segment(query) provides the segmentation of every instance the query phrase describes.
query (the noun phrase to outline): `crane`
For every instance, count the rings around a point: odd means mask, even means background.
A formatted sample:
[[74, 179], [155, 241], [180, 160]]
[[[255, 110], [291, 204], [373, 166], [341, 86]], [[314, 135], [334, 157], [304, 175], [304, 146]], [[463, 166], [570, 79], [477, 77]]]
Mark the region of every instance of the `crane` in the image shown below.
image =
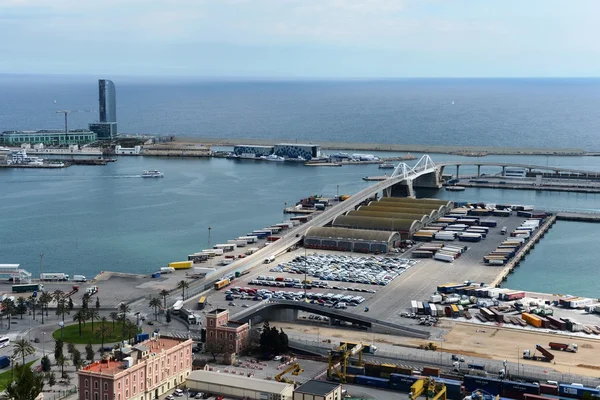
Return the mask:
[[65, 124], [65, 134], [69, 133], [68, 132], [68, 114], [75, 112], [95, 112], [95, 110], [59, 110], [55, 112], [57, 113], [64, 114]]
[[288, 373], [291, 372], [295, 377], [304, 371], [300, 366], [298, 363], [294, 363], [275, 376], [274, 379], [278, 382], [284, 382], [290, 384], [294, 384], [294, 382], [290, 379], [284, 376]]
[[435, 380], [431, 378], [426, 378], [416, 381], [411, 387], [411, 391], [409, 395], [409, 400], [415, 400], [424, 393], [426, 398], [426, 399], [437, 400], [447, 400], [446, 388], [444, 384], [436, 384]]
[[363, 366], [362, 357], [362, 351], [364, 347], [362, 343], [355, 344], [342, 343], [339, 347], [329, 352], [329, 359], [327, 375], [329, 379], [334, 379], [334, 374], [338, 377], [341, 383], [346, 383], [346, 369], [350, 358], [358, 354], [358, 365]]

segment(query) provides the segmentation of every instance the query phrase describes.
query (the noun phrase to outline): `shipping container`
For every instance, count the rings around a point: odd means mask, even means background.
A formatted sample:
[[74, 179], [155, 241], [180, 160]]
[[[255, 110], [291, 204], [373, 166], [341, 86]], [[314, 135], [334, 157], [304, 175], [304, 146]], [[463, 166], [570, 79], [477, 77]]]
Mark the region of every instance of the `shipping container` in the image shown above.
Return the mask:
[[455, 257], [455, 256], [449, 254], [445, 254], [440, 252], [438, 252], [434, 255], [433, 259], [437, 260], [450, 263], [454, 261]]
[[517, 382], [506, 380], [502, 381], [501, 396], [519, 400], [524, 399], [524, 394], [528, 394], [539, 395], [540, 391], [539, 385], [534, 384], [530, 383]]
[[567, 384], [559, 384], [559, 396], [577, 399], [582, 399], [585, 394], [586, 394], [592, 397], [600, 397], [600, 391], [597, 389], [582, 387], [577, 385]]
[[469, 375], [464, 375], [464, 381], [465, 393], [470, 393], [478, 389], [481, 389], [495, 396], [501, 394], [502, 381], [494, 378], [481, 377], [477, 376]]
[[453, 283], [450, 283], [446, 284], [437, 286], [437, 291], [441, 293], [455, 293], [453, 292], [457, 289], [456, 288], [464, 286], [464, 284]]
[[361, 385], [369, 386], [378, 388], [385, 389], [389, 388], [389, 380], [384, 378], [380, 378], [361, 375], [356, 375], [355, 379], [355, 383]]
[[506, 301], [510, 301], [522, 299], [526, 296], [524, 291], [515, 291], [513, 292], [507, 293], [503, 293], [501, 298], [499, 299]]
[[439, 368], [425, 367], [422, 370], [422, 375], [425, 376], [435, 377], [439, 377], [440, 373], [440, 369]]
[[400, 374], [394, 374], [396, 373], [390, 375], [390, 389], [397, 391], [406, 393], [410, 392], [411, 386], [420, 378], [417, 376], [406, 375]]
[[177, 270], [182, 269], [188, 269], [192, 268], [193, 261], [181, 261], [179, 262], [172, 262], [168, 264], [168, 266]]
[[537, 316], [533, 314], [527, 313], [522, 313], [521, 317], [524, 320], [529, 324], [538, 328], [542, 328], [542, 323], [541, 319]]
[[542, 394], [546, 394], [556, 396], [558, 395], [558, 385], [552, 384], [547, 384], [541, 383], [539, 384], [540, 388], [540, 393]]
[[523, 395], [523, 399], [526, 400], [555, 400], [555, 398], [548, 397], [540, 395], [528, 394], [527, 393]]

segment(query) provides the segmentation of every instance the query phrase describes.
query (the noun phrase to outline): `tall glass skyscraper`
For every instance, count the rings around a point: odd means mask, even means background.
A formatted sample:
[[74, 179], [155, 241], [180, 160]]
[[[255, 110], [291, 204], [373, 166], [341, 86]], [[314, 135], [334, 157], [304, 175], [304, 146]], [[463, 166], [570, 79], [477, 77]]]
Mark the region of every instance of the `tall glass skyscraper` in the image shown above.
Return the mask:
[[102, 79], [98, 79], [99, 95], [99, 122], [95, 123], [89, 124], [89, 129], [97, 134], [97, 138], [101, 140], [106, 139], [110, 140], [117, 136], [116, 109], [116, 91], [114, 83], [110, 80]]
[[116, 92], [114, 83], [111, 80], [101, 79], [98, 81], [99, 85], [99, 122], [116, 122]]

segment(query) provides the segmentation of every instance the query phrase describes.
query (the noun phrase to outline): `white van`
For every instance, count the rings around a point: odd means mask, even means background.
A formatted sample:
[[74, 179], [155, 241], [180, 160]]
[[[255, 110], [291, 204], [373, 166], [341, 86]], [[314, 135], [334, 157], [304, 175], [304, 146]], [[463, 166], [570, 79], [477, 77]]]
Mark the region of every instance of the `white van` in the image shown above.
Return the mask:
[[269, 264], [273, 262], [274, 260], [275, 262], [275, 257], [271, 257], [273, 256], [269, 257], [264, 260], [264, 264]]

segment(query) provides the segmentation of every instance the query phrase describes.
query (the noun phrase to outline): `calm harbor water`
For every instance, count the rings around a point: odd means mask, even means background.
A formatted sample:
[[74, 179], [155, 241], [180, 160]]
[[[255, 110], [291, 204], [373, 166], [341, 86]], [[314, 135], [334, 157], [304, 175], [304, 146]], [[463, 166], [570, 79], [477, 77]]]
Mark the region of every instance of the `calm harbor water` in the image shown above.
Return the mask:
[[[311, 194], [351, 194], [369, 185], [360, 177], [381, 174], [376, 165], [335, 168], [310, 168], [299, 165], [222, 159], [190, 159], [134, 157], [121, 157], [117, 162], [101, 167], [76, 166], [54, 170], [28, 169], [0, 169], [0, 223], [3, 233], [0, 243], [0, 263], [18, 263], [35, 274], [39, 273], [40, 253], [44, 252], [44, 271], [94, 276], [102, 270], [143, 273], [152, 272], [169, 262], [183, 260], [190, 254], [208, 247], [208, 227], [211, 227], [211, 244], [220, 243], [285, 219], [281, 209]], [[599, 251], [593, 245], [600, 233], [600, 225], [592, 224], [558, 223], [521, 265], [505, 286], [530, 290], [592, 295], [596, 291], [595, 278], [599, 275], [594, 270]], [[600, 195], [592, 194], [501, 190], [475, 188], [460, 192], [420, 190], [417, 195], [462, 201], [531, 204], [543, 209], [564, 209], [600, 211]], [[165, 173], [164, 179], [141, 179], [142, 170], [155, 168]], [[569, 158], [550, 157], [550, 164], [575, 163]], [[589, 169], [600, 168], [600, 159], [585, 158]], [[509, 161], [521, 161], [524, 157], [510, 156]]]

